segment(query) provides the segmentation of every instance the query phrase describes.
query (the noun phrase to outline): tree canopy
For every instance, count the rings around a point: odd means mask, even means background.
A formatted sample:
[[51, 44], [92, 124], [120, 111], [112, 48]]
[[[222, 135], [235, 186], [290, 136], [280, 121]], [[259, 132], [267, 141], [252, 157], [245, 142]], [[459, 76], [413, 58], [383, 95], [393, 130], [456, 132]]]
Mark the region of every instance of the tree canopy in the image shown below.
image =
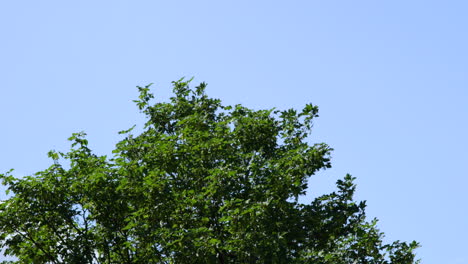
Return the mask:
[[308, 179], [318, 171], [330, 167], [331, 148], [325, 143], [309, 144], [308, 138], [314, 120], [318, 115], [318, 107], [308, 103], [302, 110], [253, 110], [241, 105], [225, 106], [220, 100], [207, 97], [204, 82], [192, 89], [189, 81], [182, 79], [173, 83], [173, 95], [168, 102], [155, 102], [149, 86], [139, 88], [139, 98], [134, 102], [148, 119], [141, 133], [134, 135], [131, 129], [119, 132], [123, 138], [116, 146], [110, 157], [97, 155], [90, 149], [85, 133], [75, 133], [70, 138], [71, 150], [67, 152], [50, 151], [48, 155], [53, 161], [50, 167], [31, 176], [13, 177], [11, 171], [0, 176], [10, 195], [0, 206], [0, 241], [6, 255], [15, 257], [14, 263], [296, 263], [339, 264], [360, 263], [405, 264], [416, 263], [414, 250], [419, 244], [396, 241], [388, 244], [383, 242], [383, 234], [376, 226], [377, 220], [366, 220], [365, 203], [352, 200], [355, 189], [354, 178], [349, 175], [337, 181], [337, 191], [316, 198], [309, 204], [301, 204], [297, 198], [306, 194]]

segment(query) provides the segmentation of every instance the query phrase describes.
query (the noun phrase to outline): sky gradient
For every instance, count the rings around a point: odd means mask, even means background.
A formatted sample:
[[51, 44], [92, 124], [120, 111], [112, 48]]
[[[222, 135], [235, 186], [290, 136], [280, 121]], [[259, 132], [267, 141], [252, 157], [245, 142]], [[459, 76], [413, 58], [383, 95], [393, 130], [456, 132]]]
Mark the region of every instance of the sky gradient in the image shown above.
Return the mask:
[[16, 176], [29, 175], [48, 167], [51, 163], [46, 154], [49, 150], [68, 151], [68, 138], [73, 132], [86, 131], [91, 147], [99, 154], [109, 154], [120, 137], [117, 132], [143, 122], [143, 117], [132, 102], [137, 96], [136, 86], [152, 83], [157, 100], [170, 97], [171, 81], [184, 77], [195, 77], [194, 84], [208, 82], [207, 93], [227, 104], [240, 103], [252, 108], [301, 108], [307, 103], [317, 104], [321, 110], [309, 142], [325, 142], [334, 148], [332, 168], [311, 177], [309, 194], [302, 199], [305, 203], [318, 195], [332, 191], [336, 180], [349, 173], [357, 177], [357, 200], [367, 200], [368, 219], [379, 218], [379, 226], [389, 240], [419, 241], [423, 246], [416, 251], [425, 264], [467, 264], [468, 211], [467, 207], [468, 117], [468, 1], [400, 1], [163, 1], [1, 1], [0, 6], [0, 173], [14, 167]]

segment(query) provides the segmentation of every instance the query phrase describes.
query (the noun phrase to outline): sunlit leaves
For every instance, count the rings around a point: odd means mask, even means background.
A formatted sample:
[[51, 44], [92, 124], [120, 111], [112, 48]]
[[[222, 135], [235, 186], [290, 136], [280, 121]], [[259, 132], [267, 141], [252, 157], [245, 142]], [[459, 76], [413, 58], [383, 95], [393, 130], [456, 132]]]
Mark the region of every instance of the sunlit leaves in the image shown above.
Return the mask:
[[132, 134], [133, 128], [119, 132], [125, 137], [115, 147], [111, 158], [94, 154], [88, 145], [85, 132], [75, 133], [70, 138], [71, 150], [66, 153], [52, 151], [47, 154], [53, 161], [53, 166], [30, 177], [16, 178], [7, 173], [0, 176], [12, 197], [0, 204], [0, 240], [6, 254], [18, 257], [18, 263], [344, 263], [358, 263], [407, 264], [414, 263], [414, 250], [419, 244], [396, 242], [387, 245], [382, 242], [383, 234], [376, 228], [376, 221], [367, 222], [365, 216], [365, 203], [352, 200], [355, 189], [354, 178], [348, 175], [337, 183], [337, 191], [314, 199], [310, 204], [299, 204], [298, 197], [306, 193], [308, 179], [318, 171], [330, 167], [331, 148], [324, 143], [311, 144], [308, 139], [314, 120], [318, 115], [318, 107], [308, 104], [299, 112], [295, 110], [254, 110], [241, 105], [223, 106], [220, 100], [207, 97], [204, 82], [193, 89], [189, 87], [190, 81], [182, 79], [173, 83], [173, 95], [168, 102], [152, 102], [153, 96], [149, 86], [138, 87], [140, 97], [134, 102], [147, 119], [143, 132], [137, 135]]

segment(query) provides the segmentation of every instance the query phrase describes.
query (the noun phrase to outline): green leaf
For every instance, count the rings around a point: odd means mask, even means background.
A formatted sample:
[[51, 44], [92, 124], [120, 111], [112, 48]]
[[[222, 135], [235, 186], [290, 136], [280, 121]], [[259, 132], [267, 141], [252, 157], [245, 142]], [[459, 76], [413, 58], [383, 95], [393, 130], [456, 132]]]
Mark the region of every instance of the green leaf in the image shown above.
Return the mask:
[[[0, 204], [0, 240], [7, 255], [17, 258], [20, 263], [324, 263], [366, 263], [399, 264], [416, 263], [415, 250], [420, 244], [396, 241], [386, 244], [375, 220], [366, 220], [365, 214], [366, 202], [354, 201], [355, 177], [348, 175], [336, 182], [336, 191], [316, 198], [309, 204], [300, 204], [297, 197], [306, 194], [309, 177], [319, 171], [331, 167], [330, 158], [332, 149], [325, 143], [311, 144], [309, 137], [313, 119], [318, 116], [318, 107], [308, 103], [302, 110], [251, 109], [241, 105], [223, 106], [219, 99], [211, 98], [206, 94], [207, 83], [190, 88], [191, 80], [181, 79], [173, 83], [173, 95], [168, 102], [152, 102], [151, 84], [144, 87], [137, 87], [139, 95], [134, 102], [147, 119], [142, 133], [132, 135], [134, 127], [118, 132], [127, 136], [116, 144], [112, 157], [96, 155], [90, 148], [84, 132], [75, 133], [70, 137], [71, 149], [66, 153], [51, 151], [47, 154], [55, 162], [49, 168], [29, 176], [16, 178], [8, 173], [0, 175], [3, 184], [11, 196]], [[59, 158], [67, 162], [63, 167], [57, 162]]]

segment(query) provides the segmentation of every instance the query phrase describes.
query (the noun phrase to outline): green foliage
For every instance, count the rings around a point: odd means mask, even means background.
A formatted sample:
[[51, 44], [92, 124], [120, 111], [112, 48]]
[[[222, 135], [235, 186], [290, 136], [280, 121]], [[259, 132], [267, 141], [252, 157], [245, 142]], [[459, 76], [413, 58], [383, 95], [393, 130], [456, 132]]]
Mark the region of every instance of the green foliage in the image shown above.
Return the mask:
[[382, 240], [383, 235], [376, 227], [376, 220], [367, 222], [365, 218], [365, 202], [353, 202], [354, 178], [349, 175], [337, 182], [337, 191], [317, 198], [309, 204], [298, 203], [298, 197], [305, 194], [309, 177], [321, 169], [329, 168], [331, 147], [323, 143], [310, 145], [306, 142], [314, 118], [318, 116], [318, 107], [308, 104], [302, 111], [254, 110], [241, 106], [223, 106], [219, 100], [206, 96], [204, 83], [193, 89], [182, 79], [174, 83], [174, 95], [169, 102], [150, 103], [153, 97], [148, 87], [138, 87], [141, 96], [135, 102], [147, 119], [143, 132], [135, 137], [130, 130], [120, 132], [125, 138], [116, 145], [112, 158], [95, 155], [89, 147], [84, 133], [73, 134], [70, 138], [72, 148], [68, 153], [48, 152], [54, 164], [33, 176], [14, 178], [10, 172], [0, 176], [12, 195], [0, 205], [0, 240], [6, 254], [18, 258], [14, 263], [319, 263], [367, 263], [398, 264], [415, 263], [414, 249], [418, 247], [417, 242], [384, 244]]

